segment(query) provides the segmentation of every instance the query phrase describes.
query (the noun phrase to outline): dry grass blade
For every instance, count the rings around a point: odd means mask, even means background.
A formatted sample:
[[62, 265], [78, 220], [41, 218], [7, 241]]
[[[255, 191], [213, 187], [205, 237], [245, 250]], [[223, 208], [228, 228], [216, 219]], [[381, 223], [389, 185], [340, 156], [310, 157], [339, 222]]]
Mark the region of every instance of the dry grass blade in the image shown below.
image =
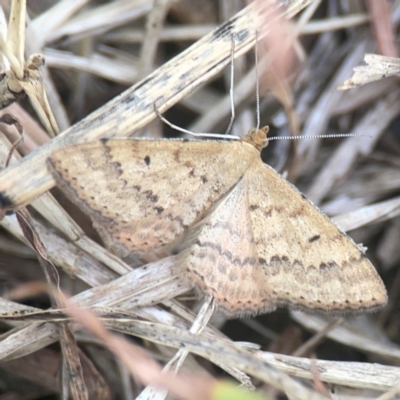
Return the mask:
[[[10, 20], [7, 31], [3, 31], [0, 37], [0, 45], [3, 55], [3, 59], [6, 58], [10, 67], [4, 71], [0, 90], [4, 96], [1, 104], [1, 108], [8, 106], [12, 102], [18, 100], [23, 94], [27, 94], [31, 100], [34, 107], [43, 123], [46, 127], [49, 134], [53, 136], [58, 132], [58, 127], [51, 110], [43, 84], [42, 77], [38, 70], [43, 65], [43, 59], [41, 55], [33, 55], [25, 62], [24, 54], [25, 48], [25, 25], [26, 1], [13, 1], [10, 13]], [[4, 9], [1, 9], [2, 14]]]
[[[174, 272], [175, 259], [171, 257], [137, 269], [107, 284], [83, 292], [73, 298], [78, 304], [86, 307], [92, 305], [104, 307], [112, 307], [117, 305], [126, 310], [133, 310], [139, 315], [150, 320], [164, 322], [166, 317], [160, 310], [149, 308], [137, 308], [159, 303], [166, 299], [172, 298], [187, 291], [188, 287], [184, 286]], [[15, 332], [6, 340], [0, 343], [0, 359], [10, 359], [28, 354], [35, 349], [42, 348], [55, 340], [53, 325], [48, 325], [41, 326], [32, 325]], [[177, 323], [176, 319], [174, 318], [166, 321]], [[23, 341], [16, 346], [21, 337], [25, 337]]]
[[370, 83], [374, 81], [397, 75], [400, 73], [400, 59], [398, 58], [374, 54], [365, 54], [364, 61], [368, 65], [356, 67], [355, 66], [353, 76], [345, 81], [342, 86], [339, 87], [339, 90], [347, 90]]
[[[204, 303], [189, 331], [190, 332], [196, 334], [201, 333], [201, 331], [205, 329], [215, 309], [212, 297], [209, 297]], [[137, 398], [137, 400], [153, 399], [154, 400], [163, 400], [168, 396], [168, 391], [164, 389], [161, 389], [150, 386], [147, 386]], [[179, 371], [183, 363], [189, 354], [188, 350], [180, 349], [168, 363], [164, 367], [163, 371], [168, 371], [172, 370], [176, 373]]]
[[[252, 367], [244, 366], [244, 359], [238, 356], [247, 351], [223, 338], [211, 337], [207, 335], [196, 335], [185, 330], [181, 330], [163, 325], [137, 320], [123, 316], [116, 318], [111, 318], [112, 313], [108, 316], [104, 316], [102, 310], [95, 309], [96, 315], [111, 329], [141, 337], [152, 341], [187, 350], [205, 357], [224, 361], [253, 375]], [[377, 390], [387, 390], [397, 383], [398, 379], [399, 368], [395, 367], [376, 364], [372, 366], [367, 363], [350, 363], [318, 360], [316, 365], [320, 372], [322, 381], [327, 382], [334, 382], [356, 388], [365, 388]], [[255, 352], [246, 354], [246, 357], [258, 359], [257, 363], [262, 359], [275, 368], [283, 372], [308, 379], [312, 378], [311, 363], [316, 361], [311, 359], [289, 356], [266, 352]], [[66, 314], [63, 310], [60, 314], [57, 310], [51, 313], [39, 312], [27, 307], [23, 308], [19, 306], [18, 311], [14, 311], [7, 318], [11, 320], [35, 320], [37, 315], [42, 320], [63, 320]], [[3, 302], [1, 306], [17, 310], [18, 305], [13, 303], [7, 304]], [[265, 366], [258, 373], [259, 379], [266, 379]], [[356, 344], [361, 338], [353, 335], [352, 343]], [[334, 332], [329, 336], [333, 337], [338, 334]], [[351, 333], [349, 332], [345, 335], [350, 337]], [[342, 334], [347, 331], [342, 329]], [[105, 309], [105, 313], [111, 313]], [[344, 337], [343, 340], [351, 340]], [[397, 353], [393, 352], [394, 358]], [[371, 351], [373, 351], [371, 340]], [[365, 346], [361, 342], [360, 346]]]
[[[214, 383], [212, 379], [205, 377], [179, 377], [170, 373], [162, 372], [160, 366], [151, 358], [146, 353], [143, 349], [130, 343], [125, 339], [109, 333], [95, 316], [87, 310], [80, 308], [59, 293], [59, 300], [63, 301], [66, 306], [67, 312], [77, 319], [85, 328], [90, 330], [94, 335], [104, 342], [109, 349], [126, 365], [132, 375], [136, 376], [146, 384], [151, 384], [168, 388], [174, 394], [183, 399], [203, 399], [211, 397], [209, 393]], [[193, 394], [193, 388], [195, 388], [195, 394]]]
[[[180, 332], [175, 328], [141, 322], [132, 326], [117, 321], [105, 324], [109, 327], [125, 333], [131, 332], [141, 337], [151, 337], [152, 340], [172, 346], [185, 349], [204, 357], [220, 360], [235, 366], [253, 376], [276, 385], [281, 384], [293, 391], [296, 386], [272, 369], [271, 365], [281, 371], [285, 371], [297, 376], [312, 378], [311, 364], [313, 360], [303, 358], [287, 356], [264, 352], [250, 352], [223, 339], [201, 335], [197, 337], [186, 331]], [[347, 363], [328, 361], [316, 361], [321, 374], [321, 379], [325, 382], [334, 382], [340, 377], [340, 384], [355, 387], [365, 387], [377, 390], [386, 390], [398, 382], [398, 376], [399, 368], [380, 365], [373, 366], [367, 363]], [[350, 369], [354, 373], [349, 375]]]
[[[314, 393], [294, 380], [272, 368], [259, 357], [231, 344], [227, 340], [205, 337], [198, 337], [198, 333], [184, 331], [180, 332], [175, 328], [169, 328], [165, 326], [146, 323], [138, 321], [133, 327], [122, 319], [109, 322], [105, 321], [105, 325], [111, 329], [141, 337], [203, 355], [209, 358], [225, 360], [252, 375], [257, 377], [290, 394], [294, 395], [299, 399], [319, 399], [323, 397]], [[145, 367], [142, 371], [143, 363], [146, 364], [151, 360], [141, 361], [143, 355], [133, 348], [130, 350], [127, 343], [126, 344], [106, 332], [94, 314], [90, 314], [88, 310], [81, 309], [70, 301], [64, 298], [67, 313], [70, 314], [94, 334], [106, 343], [130, 368], [132, 372], [148, 383], [154, 384], [158, 383], [175, 393], [179, 393], [169, 381], [173, 376], [157, 377], [156, 371], [147, 371]], [[156, 365], [150, 366], [148, 368], [157, 370]], [[183, 398], [194, 398], [187, 395]]]
[[[400, 348], [396, 345], [391, 343], [385, 344], [385, 337], [381, 337], [377, 338], [379, 331], [376, 333], [372, 330], [371, 323], [365, 318], [359, 317], [359, 319], [353, 320], [354, 324], [345, 326], [343, 325], [334, 329], [327, 333], [327, 337], [363, 351], [370, 352], [385, 357], [398, 359], [400, 355]], [[327, 321], [323, 318], [309, 315], [305, 316], [299, 315], [299, 312], [292, 312], [292, 317], [310, 330], [318, 332], [326, 327]]]
[[331, 188], [333, 183], [339, 181], [343, 176], [349, 172], [355, 161], [358, 154], [367, 154], [372, 150], [374, 145], [384, 130], [398, 114], [400, 109], [399, 101], [400, 97], [400, 90], [394, 90], [378, 102], [372, 110], [361, 119], [355, 127], [352, 133], [356, 135], [366, 135], [371, 137], [362, 139], [350, 138], [345, 140], [330, 157], [326, 164], [316, 176], [307, 193], [310, 199], [316, 203], [320, 202]]
[[[79, 356], [79, 350], [75, 339], [70, 330], [69, 326], [65, 323], [60, 323], [58, 327], [60, 337], [60, 341], [63, 357], [63, 368], [68, 374], [65, 389], [66, 392], [70, 391], [74, 400], [84, 400], [88, 399], [88, 394], [84, 381], [82, 368]], [[33, 249], [37, 252], [39, 261], [44, 273], [47, 283], [55, 287], [59, 287], [59, 276], [55, 267], [48, 259], [47, 252], [36, 231], [29, 213], [26, 209], [22, 209], [17, 212], [16, 217], [23, 233]], [[58, 307], [60, 304], [56, 296], [52, 301], [53, 306]]]
[[387, 56], [396, 57], [399, 55], [395, 42], [396, 40], [394, 22], [392, 16], [392, 9], [390, 3], [386, 2], [379, 3], [371, 0], [367, 0], [367, 4], [371, 15], [371, 20], [379, 53]]

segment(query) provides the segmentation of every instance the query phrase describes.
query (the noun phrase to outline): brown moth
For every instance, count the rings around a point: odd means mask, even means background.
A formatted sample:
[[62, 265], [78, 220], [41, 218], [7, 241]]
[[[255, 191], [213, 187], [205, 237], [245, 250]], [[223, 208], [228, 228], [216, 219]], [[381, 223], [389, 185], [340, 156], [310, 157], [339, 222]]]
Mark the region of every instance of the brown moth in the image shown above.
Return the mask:
[[48, 159], [48, 165], [58, 184], [72, 201], [79, 205], [93, 220], [94, 225], [108, 246], [121, 256], [132, 254], [142, 255], [164, 249], [172, 250], [179, 245], [178, 267], [186, 278], [199, 292], [213, 296], [218, 307], [230, 316], [249, 315], [273, 310], [280, 306], [304, 310], [338, 314], [376, 310], [387, 303], [387, 293], [379, 275], [359, 247], [302, 194], [273, 169], [261, 161], [260, 152], [267, 142], [268, 127], [251, 130], [243, 139], [235, 141], [141, 140], [133, 139], [102, 140], [78, 144], [59, 150]]

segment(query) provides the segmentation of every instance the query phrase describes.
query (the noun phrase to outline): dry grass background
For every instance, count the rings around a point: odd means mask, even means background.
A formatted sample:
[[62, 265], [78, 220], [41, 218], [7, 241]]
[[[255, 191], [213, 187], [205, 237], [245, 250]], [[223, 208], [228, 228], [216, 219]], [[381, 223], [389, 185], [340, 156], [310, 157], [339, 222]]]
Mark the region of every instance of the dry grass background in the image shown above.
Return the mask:
[[[166, 384], [177, 398], [223, 398], [213, 379], [232, 376], [245, 386], [254, 386], [263, 397], [303, 399], [330, 397], [340, 399], [393, 398], [400, 387], [400, 340], [397, 293], [400, 286], [399, 159], [400, 147], [397, 133], [400, 93], [397, 77], [393, 76], [346, 91], [337, 91], [368, 52], [397, 57], [396, 34], [400, 16], [400, 1], [285, 1], [291, 22], [290, 31], [295, 38], [295, 68], [290, 70], [289, 88], [277, 85], [265, 69], [260, 67], [260, 79], [264, 93], [261, 103], [261, 123], [270, 125], [274, 135], [288, 135], [291, 130], [314, 136], [329, 133], [351, 133], [371, 136], [342, 139], [273, 142], [263, 154], [265, 161], [281, 172], [286, 171], [293, 182], [357, 241], [368, 247], [367, 254], [383, 278], [389, 293], [389, 306], [375, 314], [339, 320], [283, 310], [262, 316], [228, 321], [216, 313], [209, 326], [200, 333], [204, 307], [196, 319], [201, 305], [171, 273], [171, 258], [140, 266], [133, 260], [122, 261], [103, 248], [89, 221], [56, 190], [52, 191], [63, 208], [46, 191], [54, 185], [43, 163], [52, 150], [76, 141], [115, 136], [144, 136], [156, 138], [180, 136], [156, 118], [153, 108], [155, 101], [171, 122], [197, 132], [224, 132], [230, 120], [229, 89], [229, 68], [232, 33], [249, 33], [238, 37], [235, 49], [235, 98], [237, 118], [233, 133], [242, 135], [255, 124], [254, 17], [242, 0], [153, 1], [143, 0], [90, 1], [80, 0], [29, 0], [25, 50], [26, 58], [34, 53], [43, 54], [47, 64], [40, 69], [51, 112], [42, 112], [42, 122], [33, 109], [47, 104], [39, 94], [35, 107], [26, 99], [3, 110], [20, 120], [26, 138], [18, 150], [22, 156], [31, 153], [22, 163], [16, 153], [9, 168], [0, 174], [0, 188], [16, 205], [29, 205], [33, 225], [46, 251], [37, 256], [22, 233], [14, 215], [0, 221], [0, 275], [3, 296], [28, 283], [42, 281], [58, 282], [50, 263], [56, 264], [60, 285], [79, 305], [93, 308], [106, 326], [137, 345], [135, 352], [115, 337], [107, 336], [90, 316], [68, 308], [86, 329], [77, 324], [49, 323], [66, 320], [63, 312], [39, 312], [51, 305], [40, 285], [24, 286], [25, 301], [0, 298], [3, 319], [0, 346], [0, 400], [65, 396], [68, 385], [74, 398], [152, 398], [163, 398], [166, 393], [143, 388], [149, 383]], [[191, 351], [177, 377], [160, 378], [159, 364], [164, 366], [179, 348]], [[0, 160], [3, 167], [11, 145], [19, 137], [14, 125], [1, 124]], [[270, 50], [286, 34], [264, 25]], [[43, 126], [49, 131], [67, 132], [51, 141]], [[2, 6], [8, 19], [10, 2], [2, 0]], [[260, 37], [260, 53], [269, 56]], [[55, 309], [63, 302], [55, 297], [52, 302]], [[218, 35], [207, 35], [219, 26]], [[384, 69], [381, 75], [398, 72]], [[126, 362], [123, 354], [133, 356]]]

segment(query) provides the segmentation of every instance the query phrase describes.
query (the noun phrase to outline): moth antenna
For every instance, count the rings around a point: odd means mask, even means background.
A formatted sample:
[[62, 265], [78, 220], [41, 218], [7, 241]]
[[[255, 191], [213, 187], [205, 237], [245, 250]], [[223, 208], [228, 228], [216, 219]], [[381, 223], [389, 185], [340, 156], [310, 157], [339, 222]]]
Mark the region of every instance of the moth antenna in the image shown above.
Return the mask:
[[255, 36], [255, 65], [256, 85], [256, 116], [257, 122], [256, 127], [257, 131], [260, 127], [260, 97], [259, 82], [258, 61], [258, 32], [256, 29]]
[[350, 134], [327, 134], [325, 135], [318, 135], [314, 136], [310, 135], [306, 136], [299, 135], [301, 136], [277, 136], [265, 139], [267, 140], [265, 141], [280, 140], [290, 140], [311, 139], [315, 139], [336, 138], [342, 138], [357, 137], [361, 137], [372, 138], [372, 137], [368, 135]]
[[240, 137], [233, 135], [226, 134], [210, 133], [198, 133], [187, 130], [172, 123], [162, 116], [158, 109], [156, 105], [154, 103], [154, 110], [157, 115], [162, 121], [173, 129], [180, 132], [184, 133], [189, 134], [196, 137], [215, 138], [220, 139], [227, 139], [238, 140], [241, 138]]
[[231, 66], [230, 70], [231, 74], [230, 78], [230, 91], [231, 113], [231, 119], [225, 134], [229, 134], [231, 132], [235, 119], [235, 114], [234, 93], [234, 62], [235, 42], [233, 34], [231, 37]]
[[[197, 133], [187, 130], [172, 123], [163, 117], [157, 108], [157, 107], [154, 103], [154, 111], [162, 121], [173, 129], [183, 133], [189, 134], [196, 137], [226, 139], [240, 140], [241, 138], [238, 136], [229, 134], [232, 130], [233, 125], [236, 117], [235, 114], [234, 91], [234, 63], [235, 45], [234, 34], [231, 37], [231, 68], [230, 85], [230, 89], [231, 115], [231, 119], [225, 134], [211, 133]], [[257, 106], [258, 122], [259, 127], [259, 105]], [[258, 93], [256, 97], [259, 97]]]

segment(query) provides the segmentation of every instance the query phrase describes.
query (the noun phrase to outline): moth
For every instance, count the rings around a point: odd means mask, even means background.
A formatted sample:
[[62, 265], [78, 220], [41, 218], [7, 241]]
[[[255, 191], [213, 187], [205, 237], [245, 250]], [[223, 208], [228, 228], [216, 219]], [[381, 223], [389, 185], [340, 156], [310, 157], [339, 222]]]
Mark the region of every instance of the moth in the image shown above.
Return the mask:
[[341, 314], [377, 310], [388, 302], [386, 290], [376, 270], [357, 245], [288, 181], [261, 160], [260, 153], [267, 143], [268, 127], [250, 130], [244, 138], [235, 141], [201, 140], [150, 140], [130, 139], [102, 140], [72, 145], [56, 152], [46, 161], [57, 183], [69, 198], [86, 212], [108, 247], [121, 256], [135, 254], [139, 256], [162, 250], [179, 251], [178, 264], [183, 276], [201, 293], [213, 296], [218, 307], [229, 316], [242, 316], [271, 311], [280, 306], [314, 312]]

